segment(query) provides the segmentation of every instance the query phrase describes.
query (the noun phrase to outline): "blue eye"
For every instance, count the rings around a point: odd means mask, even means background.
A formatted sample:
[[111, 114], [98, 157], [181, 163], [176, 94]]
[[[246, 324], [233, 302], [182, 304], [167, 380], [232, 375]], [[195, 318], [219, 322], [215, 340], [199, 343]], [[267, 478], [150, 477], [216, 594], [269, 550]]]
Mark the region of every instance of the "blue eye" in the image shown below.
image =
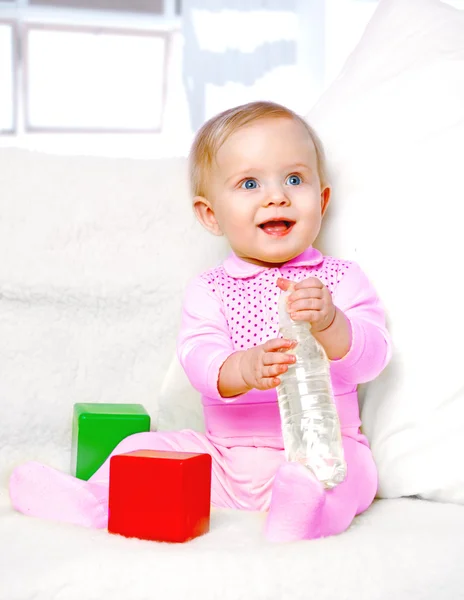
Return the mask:
[[296, 186], [301, 184], [302, 182], [301, 178], [297, 175], [290, 175], [287, 179], [286, 183], [290, 184], [288, 185]]
[[256, 180], [254, 179], [246, 179], [241, 185], [242, 188], [250, 190], [255, 189], [258, 187], [258, 184]]

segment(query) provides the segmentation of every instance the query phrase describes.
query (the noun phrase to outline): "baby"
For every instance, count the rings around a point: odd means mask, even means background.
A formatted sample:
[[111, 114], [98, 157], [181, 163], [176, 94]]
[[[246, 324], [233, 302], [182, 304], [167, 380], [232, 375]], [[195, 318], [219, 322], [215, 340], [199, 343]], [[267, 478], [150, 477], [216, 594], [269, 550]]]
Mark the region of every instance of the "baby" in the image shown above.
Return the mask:
[[[313, 130], [303, 119], [283, 106], [267, 102], [256, 102], [225, 111], [207, 122], [198, 132], [189, 158], [194, 210], [200, 223], [213, 234], [226, 236], [232, 251], [224, 263], [194, 279], [186, 291], [178, 343], [178, 357], [193, 386], [202, 394], [206, 431], [205, 435], [192, 431], [139, 433], [124, 439], [111, 455], [142, 449], [206, 452], [212, 456], [212, 506], [268, 511], [264, 534], [272, 542], [311, 539], [339, 533], [347, 529], [355, 516], [370, 507], [377, 491], [377, 473], [367, 440], [361, 432], [356, 385], [375, 379], [387, 364], [392, 353], [383, 310], [373, 287], [357, 264], [322, 255], [312, 245], [317, 236], [330, 199], [322, 144]], [[307, 322], [329, 359], [336, 406], [340, 419], [347, 472], [345, 482], [327, 491], [306, 467], [285, 460], [276, 388], [295, 357], [287, 351], [295, 342], [279, 337], [278, 295], [292, 284], [296, 283], [287, 306], [293, 320]], [[15, 469], [10, 480], [10, 496], [16, 509], [27, 514], [94, 527], [106, 527], [108, 515], [109, 458], [87, 483], [33, 461]]]

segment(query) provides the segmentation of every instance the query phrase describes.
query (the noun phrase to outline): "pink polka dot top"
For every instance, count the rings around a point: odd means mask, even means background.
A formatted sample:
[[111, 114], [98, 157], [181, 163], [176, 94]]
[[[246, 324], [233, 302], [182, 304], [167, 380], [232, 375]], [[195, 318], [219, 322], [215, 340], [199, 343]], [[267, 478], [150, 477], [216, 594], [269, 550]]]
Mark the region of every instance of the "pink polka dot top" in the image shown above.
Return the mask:
[[219, 266], [200, 275], [189, 284], [185, 294], [177, 348], [179, 359], [191, 383], [201, 394], [205, 414], [206, 434], [216, 438], [238, 439], [245, 445], [256, 445], [258, 439], [266, 443], [281, 444], [281, 428], [275, 389], [266, 391], [253, 390], [235, 398], [221, 398], [217, 388], [219, 371], [223, 363], [232, 353], [258, 345], [279, 336], [278, 299], [280, 291], [275, 282], [281, 277], [297, 282], [310, 277], [317, 277], [330, 290], [335, 305], [344, 312], [351, 325], [351, 346], [347, 354], [339, 360], [331, 360], [331, 379], [342, 428], [358, 431], [360, 423], [356, 389], [358, 384], [374, 379], [385, 367], [391, 357], [391, 343], [385, 324], [384, 310], [372, 285], [356, 263], [325, 256], [310, 246], [305, 252], [278, 268], [268, 268], [242, 261], [233, 253]]

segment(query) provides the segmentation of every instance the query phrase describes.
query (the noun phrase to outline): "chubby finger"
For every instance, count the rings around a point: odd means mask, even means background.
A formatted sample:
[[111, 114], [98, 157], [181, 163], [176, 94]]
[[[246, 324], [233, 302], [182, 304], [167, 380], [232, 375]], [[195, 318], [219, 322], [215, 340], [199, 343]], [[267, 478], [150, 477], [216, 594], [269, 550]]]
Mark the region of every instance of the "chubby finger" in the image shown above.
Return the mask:
[[316, 310], [301, 310], [297, 312], [291, 313], [290, 314], [291, 319], [295, 321], [301, 321], [308, 322], [312, 324], [317, 321], [321, 320], [321, 312]]
[[302, 288], [294, 291], [289, 295], [288, 300], [288, 305], [295, 301], [307, 298], [317, 298], [321, 299], [325, 296], [324, 292], [324, 288], [314, 287], [308, 288]]
[[311, 311], [320, 311], [324, 308], [324, 303], [322, 299], [318, 298], [304, 298], [288, 304], [288, 312], [291, 314], [302, 311], [310, 310]]
[[325, 285], [317, 278], [313, 277], [309, 277], [295, 284], [295, 290], [298, 290], [306, 288], [318, 288], [322, 289]]
[[289, 349], [295, 346], [295, 341], [284, 338], [275, 338], [267, 341], [263, 346], [264, 352], [274, 352], [283, 349]]
[[270, 365], [293, 364], [295, 361], [295, 354], [289, 354], [278, 352], [270, 352], [263, 355], [263, 363], [266, 367]]
[[280, 375], [284, 373], [288, 370], [288, 365], [286, 364], [272, 364], [272, 365], [264, 367], [262, 373], [263, 371], [263, 377], [275, 377]]
[[263, 390], [271, 389], [276, 387], [281, 384], [281, 380], [277, 377], [269, 377], [267, 378], [263, 378], [261, 381], [258, 389]]

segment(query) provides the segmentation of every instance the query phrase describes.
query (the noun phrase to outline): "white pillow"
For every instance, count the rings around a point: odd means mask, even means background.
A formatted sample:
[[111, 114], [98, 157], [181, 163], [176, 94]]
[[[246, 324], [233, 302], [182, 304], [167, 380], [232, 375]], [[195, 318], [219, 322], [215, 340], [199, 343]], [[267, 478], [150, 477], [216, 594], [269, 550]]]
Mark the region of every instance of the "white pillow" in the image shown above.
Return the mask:
[[326, 146], [335, 194], [318, 246], [326, 253], [358, 261], [376, 287], [386, 307], [395, 349], [393, 362], [379, 378], [365, 388], [362, 418], [379, 469], [381, 497], [417, 495], [428, 499], [464, 503], [464, 288], [462, 267], [464, 230], [464, 13], [436, 0], [382, 0], [361, 40], [339, 76], [308, 115], [308, 121], [316, 128]]
[[183, 290], [193, 274], [214, 265], [225, 252], [223, 239], [211, 236], [195, 220], [188, 193], [187, 164], [184, 158], [157, 160], [59, 156], [2, 148], [0, 152], [0, 292], [0, 395], [2, 410], [0, 421], [0, 484], [13, 464], [33, 458], [60, 468], [71, 441], [72, 405], [76, 402], [141, 402], [151, 414], [155, 425], [159, 393], [175, 349]]

